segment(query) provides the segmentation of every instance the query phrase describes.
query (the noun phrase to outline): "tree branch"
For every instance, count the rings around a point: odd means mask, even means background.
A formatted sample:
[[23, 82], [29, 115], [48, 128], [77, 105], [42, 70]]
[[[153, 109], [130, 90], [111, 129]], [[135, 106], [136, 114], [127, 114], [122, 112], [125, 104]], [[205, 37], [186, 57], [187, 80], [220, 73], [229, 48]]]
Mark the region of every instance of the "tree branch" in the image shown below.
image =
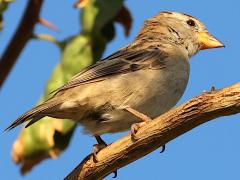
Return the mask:
[[125, 136], [109, 145], [98, 153], [97, 156], [98, 162], [94, 163], [92, 156], [90, 155], [85, 158], [65, 179], [70, 180], [80, 179], [91, 180], [101, 179], [112, 172], [144, 156], [156, 149], [188, 131], [198, 126], [199, 125], [221, 116], [226, 116], [238, 113], [240, 112], [240, 83], [235, 84], [220, 90], [204, 93], [201, 95], [193, 98], [181, 105], [156, 118], [138, 131], [136, 136], [137, 140], [132, 140], [130, 135]]
[[5, 80], [10, 72], [22, 50], [28, 41], [32, 36], [34, 27], [36, 23], [37, 23], [39, 19], [39, 15], [43, 0], [29, 0], [26, 9], [19, 25], [15, 33], [5, 51], [2, 56], [0, 60], [0, 88], [1, 88]]

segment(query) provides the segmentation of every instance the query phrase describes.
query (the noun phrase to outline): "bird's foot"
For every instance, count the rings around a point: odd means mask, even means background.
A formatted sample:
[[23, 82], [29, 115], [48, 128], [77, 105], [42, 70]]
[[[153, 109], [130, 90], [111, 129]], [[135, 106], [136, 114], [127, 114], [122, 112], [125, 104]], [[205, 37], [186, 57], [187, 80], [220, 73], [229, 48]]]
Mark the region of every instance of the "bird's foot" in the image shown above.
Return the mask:
[[[97, 157], [97, 153], [98, 153], [107, 146], [107, 143], [98, 135], [96, 135], [94, 136], [97, 141], [98, 144], [94, 144], [93, 147], [93, 154], [92, 152], [93, 156], [93, 160], [96, 164], [98, 161]], [[112, 177], [115, 178], [117, 177], [117, 170], [113, 171], [114, 176]]]
[[111, 178], [117, 178], [117, 170], [113, 171], [114, 176]]
[[146, 124], [146, 122], [142, 122], [140, 123], [136, 123], [131, 126], [131, 134], [134, 139], [135, 139], [136, 134], [138, 130]]
[[103, 141], [101, 137], [96, 135], [95, 137], [98, 143], [99, 144], [94, 144], [93, 147], [93, 154], [92, 152], [93, 156], [93, 160], [95, 163], [98, 162], [97, 155], [98, 151], [99, 152], [107, 146], [107, 144]]
[[139, 123], [136, 123], [131, 126], [131, 136], [133, 140], [136, 140], [137, 139], [136, 136], [137, 133], [140, 128], [147, 124], [147, 122], [143, 122]]
[[[144, 121], [142, 122], [133, 124], [131, 127], [131, 136], [133, 140], [136, 140], [136, 134], [140, 128], [147, 124], [148, 122], [152, 120], [151, 118], [144, 114], [132, 108], [128, 107], [124, 109], [140, 119], [140, 120]], [[162, 147], [161, 151], [159, 152], [162, 153], [165, 151], [165, 143]]]
[[150, 121], [152, 120], [151, 118], [144, 114], [132, 108], [128, 107], [126, 108], [125, 109], [125, 110], [132, 114], [141, 120], [143, 122], [133, 124], [131, 127], [131, 135], [133, 140], [136, 140], [136, 134], [138, 130]]
[[98, 162], [97, 155], [98, 151], [99, 152], [107, 146], [108, 145], [100, 144], [94, 144], [93, 147], [93, 159], [95, 163]]
[[162, 148], [160, 152], [161, 153], [163, 153], [165, 151], [166, 145], [165, 144], [160, 147]]
[[[131, 136], [133, 140], [136, 140], [137, 139], [136, 136], [137, 131], [148, 122], [142, 122], [140, 123], [136, 123], [131, 126]], [[165, 143], [164, 145], [161, 146], [161, 150], [160, 153], [163, 153], [165, 151], [166, 147]]]

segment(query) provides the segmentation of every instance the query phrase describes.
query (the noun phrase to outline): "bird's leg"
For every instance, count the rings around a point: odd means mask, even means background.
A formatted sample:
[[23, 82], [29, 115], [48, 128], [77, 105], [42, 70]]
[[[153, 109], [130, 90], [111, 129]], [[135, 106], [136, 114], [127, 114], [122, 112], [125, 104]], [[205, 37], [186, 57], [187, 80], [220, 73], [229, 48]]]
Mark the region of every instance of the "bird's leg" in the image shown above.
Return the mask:
[[103, 145], [107, 146], [107, 143], [98, 135], [96, 135], [94, 136], [98, 144], [105, 144]]
[[[95, 163], [98, 162], [97, 155], [98, 152], [107, 146], [107, 143], [98, 135], [94, 135], [95, 138], [98, 144], [94, 144], [93, 147], [93, 160]], [[117, 170], [113, 171], [114, 176], [112, 177], [115, 178], [117, 177]]]
[[125, 109], [125, 110], [132, 114], [141, 120], [143, 122], [133, 124], [131, 127], [131, 134], [133, 138], [134, 140], [135, 138], [135, 136], [138, 130], [148, 122], [153, 119], [151, 119], [151, 118], [144, 114], [132, 108], [128, 107], [126, 108]]
[[101, 150], [107, 146], [107, 145], [102, 138], [98, 135], [94, 135], [95, 139], [96, 139], [98, 144], [94, 144], [93, 147], [93, 158], [94, 162], [98, 162], [97, 157], [97, 153]]
[[124, 109], [129, 112], [135, 116], [137, 117], [144, 122], [149, 122], [147, 121], [153, 120], [151, 118], [144, 114], [130, 107], [128, 107]]
[[[132, 108], [128, 107], [124, 109], [129, 112], [141, 120], [142, 120], [142, 122], [133, 124], [131, 127], [131, 135], [133, 139], [136, 139], [136, 134], [139, 129], [151, 120], [152, 120], [151, 118], [144, 114]], [[162, 147], [162, 150], [159, 152], [162, 153], [165, 151], [165, 143]]]

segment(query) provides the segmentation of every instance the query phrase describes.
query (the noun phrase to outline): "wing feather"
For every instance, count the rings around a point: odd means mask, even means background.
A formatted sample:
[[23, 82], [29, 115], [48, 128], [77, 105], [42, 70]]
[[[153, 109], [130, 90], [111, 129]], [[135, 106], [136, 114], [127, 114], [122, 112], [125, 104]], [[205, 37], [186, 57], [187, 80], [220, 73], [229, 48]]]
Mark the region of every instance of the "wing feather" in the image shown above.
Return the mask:
[[82, 84], [90, 83], [103, 80], [111, 75], [116, 75], [122, 73], [126, 73], [142, 69], [151, 68], [157, 67], [157, 69], [166, 67], [164, 62], [166, 58], [166, 52], [162, 51], [159, 46], [151, 46], [145, 49], [132, 51], [128, 49], [122, 49], [111, 55], [86, 68], [82, 71], [76, 75], [67, 83], [63, 86], [55, 90], [56, 93], [71, 88], [78, 86]]

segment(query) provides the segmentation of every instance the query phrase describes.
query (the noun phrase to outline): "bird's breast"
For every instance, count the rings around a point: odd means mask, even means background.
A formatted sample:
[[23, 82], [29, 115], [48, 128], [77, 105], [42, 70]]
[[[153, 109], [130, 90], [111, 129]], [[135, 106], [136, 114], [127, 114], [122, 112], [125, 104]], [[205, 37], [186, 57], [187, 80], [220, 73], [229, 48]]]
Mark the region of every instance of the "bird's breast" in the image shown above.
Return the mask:
[[101, 106], [106, 103], [111, 106], [111, 110], [101, 111], [101, 119], [96, 120], [95, 126], [93, 122], [88, 127], [88, 122], [84, 125], [88, 131], [96, 134], [111, 133], [128, 130], [133, 123], [139, 122], [139, 120], [128, 112], [124, 111], [124, 107], [131, 107], [153, 118], [167, 111], [174, 106], [183, 94], [187, 84], [189, 75], [189, 63], [184, 61], [179, 63], [169, 63], [166, 68], [160, 69], [149, 69], [141, 70], [130, 73], [114, 76], [109, 79], [99, 82], [99, 86], [95, 88], [96, 92], [95, 98], [91, 98], [92, 105], [97, 110]]

